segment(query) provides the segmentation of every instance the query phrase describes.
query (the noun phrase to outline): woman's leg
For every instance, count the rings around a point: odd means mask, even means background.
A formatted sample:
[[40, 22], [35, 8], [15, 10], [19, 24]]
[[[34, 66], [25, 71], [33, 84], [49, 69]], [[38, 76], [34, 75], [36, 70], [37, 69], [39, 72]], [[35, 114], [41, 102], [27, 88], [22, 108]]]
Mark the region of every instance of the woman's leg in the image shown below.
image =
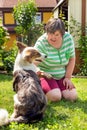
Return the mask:
[[61, 92], [57, 83], [55, 79], [50, 79], [42, 78], [40, 79], [41, 81], [41, 85], [43, 90], [46, 95], [47, 99], [51, 101], [57, 101], [61, 100], [61, 95], [62, 97]]
[[58, 88], [54, 88], [56, 89], [53, 89], [46, 93], [47, 99], [51, 101], [60, 101], [62, 96], [61, 93], [60, 89]]
[[75, 101], [77, 98], [77, 92], [73, 84], [73, 88], [69, 90], [68, 88], [67, 90], [65, 85], [64, 87], [63, 80], [65, 78], [61, 78], [63, 79], [57, 80], [57, 82], [58, 84], [61, 91], [62, 91], [62, 95], [63, 97], [64, 98], [71, 101]]
[[71, 101], [75, 101], [77, 98], [77, 92], [75, 88], [74, 88], [70, 90], [68, 89], [62, 91], [62, 96], [66, 99]]

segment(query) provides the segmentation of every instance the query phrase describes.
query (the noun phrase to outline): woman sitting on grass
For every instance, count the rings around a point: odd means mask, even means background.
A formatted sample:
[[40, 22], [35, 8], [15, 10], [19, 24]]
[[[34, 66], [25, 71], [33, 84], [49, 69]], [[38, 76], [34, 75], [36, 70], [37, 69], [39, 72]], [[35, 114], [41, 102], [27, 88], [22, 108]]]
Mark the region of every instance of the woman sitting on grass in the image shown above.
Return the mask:
[[65, 30], [64, 23], [59, 19], [54, 18], [49, 20], [46, 26], [46, 33], [41, 36], [37, 41], [35, 45], [35, 47], [38, 51], [47, 55], [47, 58], [37, 66], [43, 71], [46, 72], [52, 75], [52, 78], [50, 79], [44, 78], [40, 78], [41, 82], [42, 88], [48, 99], [48, 100], [53, 101], [57, 101], [61, 100], [62, 97], [66, 99], [71, 101], [75, 101], [77, 98], [77, 94], [76, 89], [72, 82], [71, 83], [71, 79], [75, 64], [75, 53], [74, 42], [72, 36], [67, 32], [65, 32]]

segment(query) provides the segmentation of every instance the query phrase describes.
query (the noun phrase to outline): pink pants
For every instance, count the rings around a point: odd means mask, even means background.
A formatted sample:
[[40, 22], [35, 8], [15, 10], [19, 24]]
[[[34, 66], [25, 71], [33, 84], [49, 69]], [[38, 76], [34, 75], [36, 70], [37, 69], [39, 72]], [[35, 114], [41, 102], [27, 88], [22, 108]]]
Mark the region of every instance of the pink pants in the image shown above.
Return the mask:
[[[61, 80], [50, 79], [44, 78], [40, 78], [42, 88], [45, 94], [49, 91], [53, 89], [58, 88], [62, 91], [66, 89], [66, 86], [63, 85], [63, 79], [65, 78], [59, 79]], [[74, 86], [73, 84], [73, 88], [76, 88]]]

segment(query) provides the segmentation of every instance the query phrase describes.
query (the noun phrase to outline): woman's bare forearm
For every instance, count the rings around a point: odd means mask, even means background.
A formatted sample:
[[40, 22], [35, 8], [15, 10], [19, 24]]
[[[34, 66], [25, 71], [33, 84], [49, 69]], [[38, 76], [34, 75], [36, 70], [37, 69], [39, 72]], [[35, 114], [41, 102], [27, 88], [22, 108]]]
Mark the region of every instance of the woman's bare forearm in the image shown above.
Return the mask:
[[72, 76], [73, 71], [75, 66], [75, 57], [74, 57], [70, 59], [68, 64], [66, 68], [66, 71], [65, 78], [71, 78]]

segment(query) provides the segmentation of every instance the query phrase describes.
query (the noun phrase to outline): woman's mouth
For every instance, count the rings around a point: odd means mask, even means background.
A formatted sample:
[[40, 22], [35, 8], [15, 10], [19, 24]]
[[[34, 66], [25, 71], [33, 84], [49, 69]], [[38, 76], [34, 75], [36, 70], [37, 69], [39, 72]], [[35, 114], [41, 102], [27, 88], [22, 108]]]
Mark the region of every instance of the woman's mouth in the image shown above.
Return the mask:
[[56, 40], [50, 39], [52, 42], [56, 42]]

